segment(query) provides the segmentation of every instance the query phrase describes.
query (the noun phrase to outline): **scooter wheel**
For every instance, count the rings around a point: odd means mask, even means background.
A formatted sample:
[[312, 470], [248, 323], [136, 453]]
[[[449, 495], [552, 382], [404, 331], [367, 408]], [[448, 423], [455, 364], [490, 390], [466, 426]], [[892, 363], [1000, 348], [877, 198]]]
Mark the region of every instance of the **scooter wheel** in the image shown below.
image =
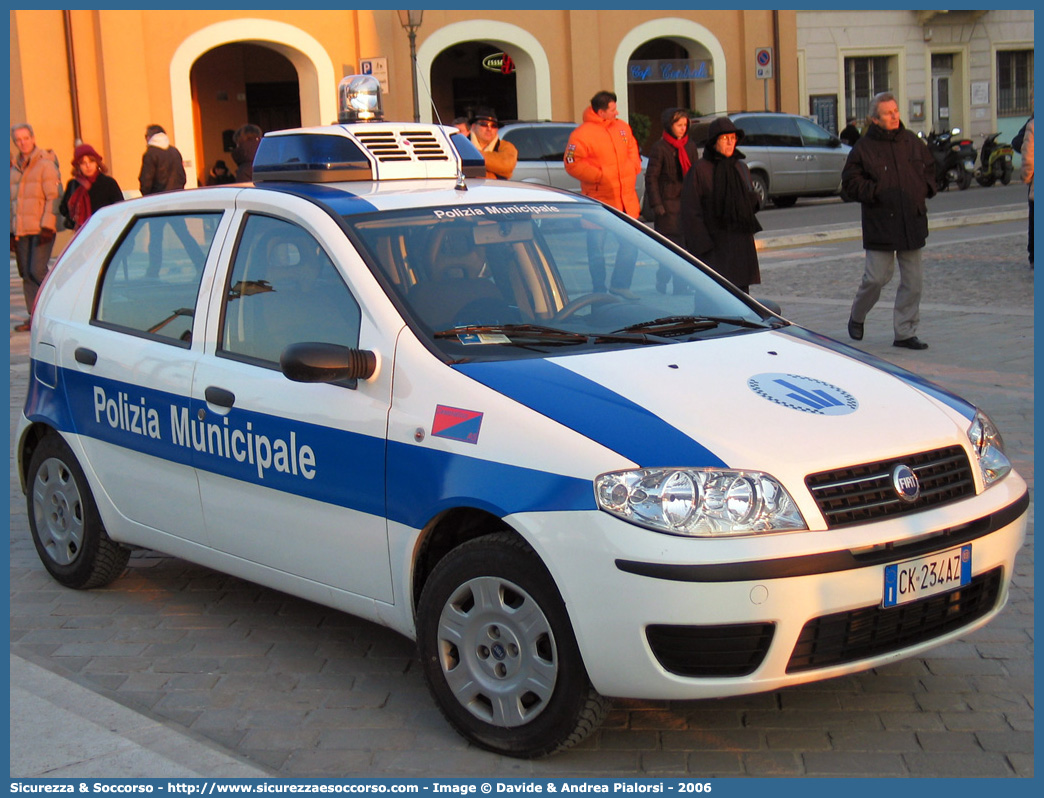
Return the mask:
[[994, 183], [996, 178], [992, 173], [984, 175], [978, 172], [975, 176], [976, 181], [980, 186], [987, 187], [992, 186]]
[[1005, 169], [1002, 174], [1001, 178], [1001, 183], [1004, 185], [1009, 185], [1012, 179], [1013, 169]]

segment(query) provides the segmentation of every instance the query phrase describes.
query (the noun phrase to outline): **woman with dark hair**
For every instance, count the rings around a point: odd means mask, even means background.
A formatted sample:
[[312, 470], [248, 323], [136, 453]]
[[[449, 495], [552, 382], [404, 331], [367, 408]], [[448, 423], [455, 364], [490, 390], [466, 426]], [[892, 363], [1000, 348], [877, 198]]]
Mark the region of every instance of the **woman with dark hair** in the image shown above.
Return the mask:
[[[645, 203], [655, 214], [655, 230], [680, 246], [685, 246], [680, 219], [681, 211], [681, 192], [684, 178], [699, 156], [698, 148], [689, 136], [690, 116], [685, 108], [667, 108], [661, 118], [663, 129], [662, 137], [653, 144], [650, 150], [645, 177]], [[659, 268], [656, 278], [656, 289], [661, 293], [665, 293], [672, 274], [669, 269]], [[683, 287], [676, 284], [675, 291], [685, 291]]]
[[744, 156], [736, 147], [745, 134], [727, 117], [719, 117], [710, 124], [703, 156], [688, 172], [683, 183], [681, 199], [681, 217], [686, 249], [748, 294], [750, 285], [760, 283], [760, 273], [754, 235], [762, 229], [755, 216], [758, 203], [748, 168], [743, 162]]
[[72, 163], [73, 169], [73, 177], [68, 183], [59, 208], [64, 221], [64, 228], [78, 230], [85, 224], [92, 214], [100, 208], [123, 200], [123, 194], [116, 180], [107, 174], [107, 169], [101, 157], [90, 144], [82, 144], [75, 149]]

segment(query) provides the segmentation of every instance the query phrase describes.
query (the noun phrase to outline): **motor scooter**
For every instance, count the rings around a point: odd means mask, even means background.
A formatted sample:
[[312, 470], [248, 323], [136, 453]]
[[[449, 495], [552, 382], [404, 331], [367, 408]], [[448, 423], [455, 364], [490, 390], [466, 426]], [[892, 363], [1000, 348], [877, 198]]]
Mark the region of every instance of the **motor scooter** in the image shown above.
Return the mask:
[[993, 186], [998, 179], [1004, 185], [1008, 185], [1012, 179], [1013, 171], [1013, 156], [1014, 150], [1010, 144], [1003, 142], [997, 142], [999, 132], [986, 137], [980, 149], [980, 162], [974, 173], [975, 178], [980, 186]]
[[954, 127], [948, 132], [944, 131], [937, 133], [933, 130], [929, 132], [926, 142], [935, 160], [936, 166], [936, 184], [939, 191], [947, 190], [950, 184], [954, 182], [960, 190], [965, 190], [971, 185], [975, 168], [976, 152], [971, 139], [958, 138], [961, 132], [960, 128]]

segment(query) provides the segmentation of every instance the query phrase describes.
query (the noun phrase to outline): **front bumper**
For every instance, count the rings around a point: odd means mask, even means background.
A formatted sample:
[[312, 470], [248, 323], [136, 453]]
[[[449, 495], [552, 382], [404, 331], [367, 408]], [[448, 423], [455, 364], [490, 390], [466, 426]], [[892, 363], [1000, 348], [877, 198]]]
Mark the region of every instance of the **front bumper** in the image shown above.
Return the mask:
[[[1014, 471], [1001, 483], [976, 497], [918, 515], [835, 531], [795, 533], [710, 541], [673, 537], [634, 527], [600, 512], [556, 513], [514, 517], [550, 568], [562, 594], [592, 683], [603, 695], [647, 699], [693, 699], [755, 693], [859, 671], [917, 654], [960, 637], [991, 620], [1005, 605], [1016, 555], [1025, 537], [1028, 501], [1026, 485]], [[885, 566], [968, 543], [972, 546], [972, 585], [895, 608], [881, 609]]]

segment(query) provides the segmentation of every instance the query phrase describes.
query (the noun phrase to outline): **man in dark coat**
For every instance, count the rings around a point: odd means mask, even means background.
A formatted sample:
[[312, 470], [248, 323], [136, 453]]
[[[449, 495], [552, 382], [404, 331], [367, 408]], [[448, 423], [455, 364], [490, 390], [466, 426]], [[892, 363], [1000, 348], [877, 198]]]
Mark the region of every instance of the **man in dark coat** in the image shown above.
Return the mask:
[[139, 175], [139, 187], [143, 196], [171, 190], [184, 189], [187, 180], [181, 153], [171, 145], [167, 135], [162, 127], [156, 124], [148, 126], [145, 134], [147, 149], [142, 157], [142, 163]]
[[934, 160], [926, 145], [902, 124], [897, 101], [891, 92], [875, 95], [870, 105], [870, 126], [851, 151], [842, 173], [842, 198], [861, 203], [863, 244], [866, 255], [864, 273], [851, 309], [847, 332], [855, 340], [863, 340], [865, 317], [879, 298], [882, 289], [892, 278], [896, 260], [899, 264], [900, 278], [893, 314], [894, 346], [917, 350], [927, 349], [928, 345], [916, 337], [923, 282], [922, 250], [928, 235], [926, 200], [936, 194]]

